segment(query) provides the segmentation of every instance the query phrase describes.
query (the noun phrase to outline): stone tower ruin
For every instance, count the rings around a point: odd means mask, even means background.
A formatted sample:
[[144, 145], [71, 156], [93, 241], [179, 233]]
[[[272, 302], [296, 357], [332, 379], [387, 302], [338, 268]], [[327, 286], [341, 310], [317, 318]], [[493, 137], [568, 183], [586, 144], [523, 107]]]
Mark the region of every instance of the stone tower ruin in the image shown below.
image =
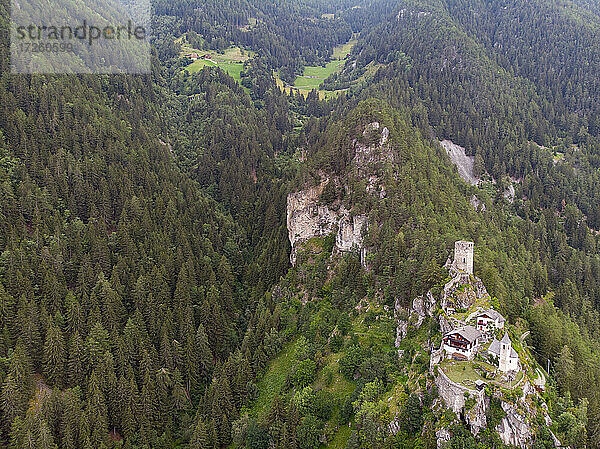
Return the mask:
[[453, 267], [468, 274], [473, 274], [474, 242], [462, 241], [456, 241], [455, 244], [454, 260]]

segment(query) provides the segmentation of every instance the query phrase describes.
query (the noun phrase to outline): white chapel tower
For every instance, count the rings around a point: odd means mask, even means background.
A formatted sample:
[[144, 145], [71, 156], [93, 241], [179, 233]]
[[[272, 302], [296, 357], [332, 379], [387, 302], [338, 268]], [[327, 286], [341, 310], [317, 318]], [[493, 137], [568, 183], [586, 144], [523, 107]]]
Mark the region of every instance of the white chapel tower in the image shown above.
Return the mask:
[[507, 333], [505, 333], [504, 338], [500, 341], [499, 362], [499, 370], [503, 372], [507, 372], [512, 370], [513, 366], [511, 354], [513, 350], [512, 349], [512, 345]]

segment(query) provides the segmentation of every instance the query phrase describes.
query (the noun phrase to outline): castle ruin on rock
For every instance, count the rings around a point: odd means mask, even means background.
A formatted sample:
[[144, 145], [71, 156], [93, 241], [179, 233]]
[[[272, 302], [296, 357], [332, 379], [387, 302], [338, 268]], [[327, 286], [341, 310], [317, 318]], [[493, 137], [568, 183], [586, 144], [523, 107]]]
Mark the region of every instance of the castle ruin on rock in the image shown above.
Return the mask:
[[[499, 304], [487, 291], [482, 281], [473, 272], [474, 242], [458, 241], [455, 245], [454, 257], [449, 257], [446, 265], [450, 278], [436, 294], [431, 291], [414, 299], [411, 307], [404, 309], [397, 301], [395, 310], [397, 323], [396, 342], [399, 357], [403, 356], [402, 340], [409, 337], [410, 329], [417, 329], [428, 319], [439, 321], [440, 334], [433, 345], [430, 339], [424, 346], [430, 356], [430, 372], [440, 395], [438, 405], [447, 407], [465, 420], [474, 436], [488, 426], [488, 415], [492, 399], [501, 406], [505, 416], [496, 424], [494, 429], [504, 443], [524, 449], [531, 446], [539, 421], [549, 427], [552, 423], [547, 407], [540, 394], [546, 381], [546, 376], [526, 346], [513, 344], [519, 340], [522, 330], [510, 325], [496, 308]], [[451, 425], [437, 430], [438, 448], [442, 449], [451, 436]], [[556, 447], [560, 447], [560, 441], [551, 433]]]
[[456, 241], [455, 244], [454, 260], [452, 264], [452, 267], [460, 271], [466, 272], [468, 274], [473, 274], [474, 246], [474, 242], [462, 241]]

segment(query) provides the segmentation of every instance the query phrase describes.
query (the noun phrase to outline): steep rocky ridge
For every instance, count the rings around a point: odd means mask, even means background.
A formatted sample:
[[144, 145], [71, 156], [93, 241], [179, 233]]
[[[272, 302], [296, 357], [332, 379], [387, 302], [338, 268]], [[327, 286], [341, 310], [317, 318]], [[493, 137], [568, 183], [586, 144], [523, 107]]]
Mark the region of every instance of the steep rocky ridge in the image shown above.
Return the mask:
[[334, 232], [336, 233], [335, 246], [338, 251], [345, 252], [355, 249], [362, 250], [362, 229], [366, 222], [366, 215], [352, 215], [342, 204], [335, 210], [324, 204], [320, 204], [320, 196], [328, 182], [334, 182], [327, 179], [317, 186], [288, 195], [287, 204], [287, 225], [289, 238], [292, 248], [290, 259], [293, 265], [296, 261], [298, 246], [302, 243], [312, 238], [326, 236]]
[[[335, 249], [339, 252], [360, 251], [362, 264], [366, 265], [366, 249], [363, 245], [363, 232], [367, 225], [367, 216], [363, 214], [354, 214], [351, 205], [346, 205], [337, 200], [327, 205], [321, 198], [326, 187], [331, 183], [337, 186], [341, 184], [340, 180], [325, 173], [320, 173], [321, 180], [319, 184], [289, 194], [287, 200], [287, 228], [292, 249], [290, 257], [292, 264], [296, 263], [298, 249], [301, 244], [314, 237], [322, 237], [336, 232]], [[372, 122], [364, 128], [361, 141], [355, 138], [352, 142], [353, 159], [351, 165], [352, 176], [366, 180], [366, 192], [382, 199], [386, 196], [385, 186], [382, 181], [383, 163], [393, 162], [394, 158], [389, 142], [390, 131], [378, 122]]]
[[[440, 364], [444, 359], [444, 349], [438, 348], [439, 344], [431, 344], [427, 349], [430, 356], [429, 372], [434, 378], [439, 393], [438, 406], [450, 408], [457, 416], [461, 416], [475, 436], [486, 427], [492, 399], [499, 401], [504, 415], [494, 429], [505, 444], [523, 448], [530, 447], [536, 432], [538, 415], [547, 426], [551, 425], [547, 407], [526, 375], [522, 379], [512, 390], [512, 394], [505, 388], [497, 388], [492, 381], [492, 388], [477, 388], [474, 384], [470, 387], [449, 378], [441, 368]], [[426, 295], [415, 298], [409, 308], [405, 310], [397, 301], [395, 313], [397, 323], [396, 336], [396, 348], [400, 347], [402, 342], [412, 329], [417, 330], [429, 318], [438, 321], [441, 335], [466, 323], [473, 318], [474, 313], [464, 313], [464, 319], [459, 320], [440, 311], [447, 309], [479, 309], [478, 304], [490, 297], [483, 283], [478, 277], [454, 270], [451, 266], [446, 266], [450, 269], [451, 279], [439, 288], [440, 293], [436, 296], [430, 290]], [[439, 449], [450, 439], [450, 428], [439, 428], [436, 433]], [[553, 436], [556, 446], [561, 443]], [[400, 356], [404, 353], [399, 349]]]

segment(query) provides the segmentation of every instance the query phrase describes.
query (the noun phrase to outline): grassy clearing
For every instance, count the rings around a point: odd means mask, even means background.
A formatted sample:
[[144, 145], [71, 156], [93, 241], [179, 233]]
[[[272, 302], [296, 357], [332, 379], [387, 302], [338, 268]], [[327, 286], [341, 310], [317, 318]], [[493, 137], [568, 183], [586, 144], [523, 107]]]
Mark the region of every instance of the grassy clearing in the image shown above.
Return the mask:
[[[249, 416], [259, 419], [263, 418], [268, 412], [275, 397], [283, 392], [287, 375], [294, 368], [295, 355], [297, 347], [297, 340], [286, 345], [282, 351], [270, 364], [265, 374], [258, 382], [259, 396], [248, 411]], [[339, 365], [339, 360], [343, 353], [328, 354], [324, 367], [319, 371], [313, 386], [315, 390], [323, 389], [332, 393], [335, 400], [342, 401], [353, 393], [357, 383], [346, 380], [340, 372]], [[348, 426], [338, 424], [340, 409], [337, 405], [329, 421], [329, 425], [336, 427], [339, 425], [331, 441], [326, 447], [332, 449], [341, 449], [345, 448], [351, 432]]]
[[330, 443], [326, 447], [330, 449], [344, 449], [347, 445], [347, 443], [351, 434], [352, 429], [346, 425], [341, 426]]
[[333, 50], [333, 60], [341, 60], [346, 58], [350, 53], [353, 47], [356, 45], [357, 41], [356, 39], [350, 39], [347, 43], [337, 46]]
[[267, 413], [274, 398], [283, 391], [287, 375], [293, 367], [294, 361], [294, 356], [296, 348], [296, 341], [287, 344], [283, 350], [270, 364], [266, 372], [262, 378], [258, 383], [259, 396], [254, 403], [248, 412], [250, 416], [260, 418]]
[[184, 43], [182, 43], [182, 49], [180, 54], [183, 58], [186, 54], [195, 53], [201, 56], [205, 55], [209, 55], [211, 60], [218, 62], [245, 62], [253, 56], [253, 52], [247, 52], [238, 47], [231, 47], [227, 49], [222, 53], [211, 50], [203, 50], [195, 49]]
[[356, 387], [355, 382], [351, 382], [345, 379], [341, 373], [338, 362], [342, 354], [330, 354], [327, 358], [327, 364], [320, 372], [314, 384], [315, 390], [324, 389], [331, 392], [336, 399], [342, 399], [352, 394]]
[[[299, 93], [305, 97], [314, 89], [309, 87], [302, 88], [286, 85], [286, 83], [280, 78], [278, 73], [274, 71], [274, 76], [276, 81], [276, 85], [284, 92], [289, 95], [291, 91], [292, 92]], [[317, 90], [320, 100], [328, 99], [336, 97], [340, 93], [336, 92]]]
[[513, 389], [521, 383], [525, 375], [523, 371], [519, 371], [516, 375], [514, 380], [507, 384], [504, 382], [499, 374], [487, 379], [483, 378], [474, 368], [477, 367], [493, 373], [497, 368], [487, 362], [477, 361], [461, 361], [445, 360], [439, 366], [447, 376], [454, 382], [469, 388], [474, 389], [476, 380], [481, 380], [489, 384], [495, 384], [509, 389]]
[[380, 319], [369, 321], [371, 322], [366, 322], [365, 317], [361, 316], [354, 321], [353, 326], [354, 333], [358, 336], [360, 343], [368, 347], [371, 346], [381, 347], [385, 349], [390, 349], [394, 347], [395, 329], [395, 321], [383, 315], [380, 315]]
[[324, 66], [305, 67], [303, 75], [297, 77], [294, 84], [294, 87], [300, 88], [319, 89], [326, 78], [327, 78], [332, 74], [339, 71], [343, 68], [344, 62], [335, 60], [337, 61], [331, 61]]
[[304, 68], [303, 74], [297, 77], [293, 86], [297, 88], [319, 89], [323, 83], [330, 75], [339, 71], [343, 68], [345, 59], [350, 53], [357, 40], [351, 40], [346, 43], [335, 47], [333, 50], [333, 56], [331, 61], [324, 66], [308, 66]]
[[[353, 393], [356, 388], [356, 383], [348, 380], [341, 374], [339, 366], [339, 360], [343, 355], [344, 353], [328, 354], [325, 366], [321, 369], [312, 387], [316, 390], [322, 389], [332, 393], [334, 399], [340, 404]], [[336, 406], [331, 417], [328, 422], [330, 426], [334, 427], [339, 426], [335, 434], [332, 439], [326, 447], [333, 449], [345, 449], [352, 429], [345, 425], [339, 425], [340, 413], [340, 407]]]
[[227, 73], [238, 82], [241, 80], [241, 73], [243, 70], [243, 63], [216, 63], [212, 61], [204, 60], [196, 60], [190, 65], [184, 69], [190, 73], [195, 73], [201, 70], [206, 67], [219, 67]]
[[302, 75], [297, 76], [292, 86], [284, 83], [276, 71], [274, 74], [278, 87], [287, 94], [291, 92], [298, 92], [306, 97], [312, 90], [317, 90], [321, 100], [333, 98], [339, 95], [340, 91], [325, 91], [320, 89], [324, 81], [332, 74], [341, 71], [344, 65], [345, 58], [349, 55], [357, 40], [351, 38], [351, 40], [334, 48], [332, 59], [324, 66], [308, 66], [304, 68]]
[[453, 382], [473, 388], [476, 380], [481, 380], [485, 381], [474, 369], [471, 362], [467, 361], [455, 361], [447, 360], [442, 362], [441, 367], [444, 372]]
[[250, 52], [245, 52], [238, 47], [230, 47], [222, 54], [214, 51], [200, 50], [192, 48], [184, 44], [182, 46], [181, 57], [192, 54], [196, 54], [202, 58], [194, 61], [184, 69], [190, 73], [195, 73], [206, 67], [219, 67], [227, 73], [238, 82], [240, 81], [244, 63], [254, 55]]
[[478, 361], [473, 362], [475, 363], [481, 368], [489, 372], [495, 372], [497, 367], [487, 362], [478, 360], [480, 361]]

